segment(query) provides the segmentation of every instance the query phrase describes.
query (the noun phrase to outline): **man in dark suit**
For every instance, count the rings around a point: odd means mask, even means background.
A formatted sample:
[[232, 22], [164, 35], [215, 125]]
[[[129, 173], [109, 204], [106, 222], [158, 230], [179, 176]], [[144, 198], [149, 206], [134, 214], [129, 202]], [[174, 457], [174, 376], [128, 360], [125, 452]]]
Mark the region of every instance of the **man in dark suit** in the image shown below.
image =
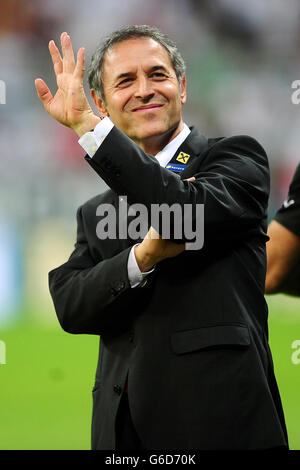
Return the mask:
[[[91, 94], [103, 120], [93, 114], [83, 91], [84, 51], [80, 48], [75, 61], [69, 36], [64, 32], [61, 37], [63, 58], [52, 40], [49, 45], [59, 88], [54, 98], [43, 80], [36, 79], [37, 92], [47, 111], [57, 120], [73, 129], [80, 137], [79, 142], [87, 151], [86, 160], [111, 189], [81, 205], [77, 214], [78, 228], [75, 248], [68, 261], [49, 273], [50, 288], [60, 325], [68, 332], [101, 335], [99, 358], [93, 395], [92, 449], [199, 449], [203, 450], [287, 448], [287, 437], [283, 413], [268, 343], [267, 306], [264, 297], [265, 268], [266, 214], [269, 192], [269, 171], [266, 153], [257, 141], [248, 136], [208, 139], [195, 128], [189, 129], [182, 120], [182, 106], [187, 98], [183, 61], [174, 44], [154, 27], [135, 26], [113, 33], [94, 54], [89, 71]], [[169, 236], [164, 236], [159, 222], [148, 219], [147, 236], [137, 239], [130, 234], [119, 236], [124, 204], [131, 208], [141, 204], [149, 216], [153, 208], [163, 204], [170, 209], [176, 202], [182, 210], [180, 220], [170, 217]], [[193, 225], [195, 240], [199, 231], [197, 207], [204, 205], [204, 246], [195, 250], [184, 229], [187, 221]], [[102, 230], [106, 222], [103, 209], [114, 208], [116, 216], [111, 215], [116, 230], [109, 230], [106, 239]], [[128, 210], [127, 228], [133, 219]], [[189, 210], [188, 218], [184, 216], [185, 209]]]

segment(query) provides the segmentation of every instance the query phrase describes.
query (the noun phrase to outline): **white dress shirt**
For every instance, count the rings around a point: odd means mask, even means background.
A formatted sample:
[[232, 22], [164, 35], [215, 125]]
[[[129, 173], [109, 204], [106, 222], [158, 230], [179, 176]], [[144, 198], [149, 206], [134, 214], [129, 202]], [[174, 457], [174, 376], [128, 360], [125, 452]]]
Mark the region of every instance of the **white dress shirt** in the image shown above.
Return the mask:
[[[90, 157], [92, 158], [103, 141], [112, 129], [114, 125], [109, 117], [104, 117], [97, 125], [94, 130], [86, 133], [77, 141], [79, 143]], [[187, 125], [184, 123], [183, 130], [160, 151], [155, 156], [160, 165], [164, 167], [170, 162], [177, 150], [191, 132]], [[129, 255], [127, 267], [128, 271], [128, 277], [132, 288], [139, 286], [140, 287], [144, 286], [147, 281], [146, 278], [154, 269], [154, 267], [151, 271], [141, 272], [137, 263], [134, 252], [134, 248], [137, 244], [132, 247]]]

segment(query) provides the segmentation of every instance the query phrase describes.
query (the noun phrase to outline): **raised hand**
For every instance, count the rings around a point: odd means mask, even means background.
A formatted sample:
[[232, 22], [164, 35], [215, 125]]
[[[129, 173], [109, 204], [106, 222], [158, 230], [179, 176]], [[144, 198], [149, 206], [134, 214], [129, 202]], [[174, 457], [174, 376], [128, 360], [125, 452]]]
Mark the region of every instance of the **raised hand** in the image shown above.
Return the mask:
[[94, 127], [101, 120], [94, 113], [90, 106], [84, 91], [83, 82], [85, 67], [85, 61], [84, 48], [79, 49], [77, 55], [77, 62], [75, 62], [71, 39], [65, 31], [61, 36], [62, 57], [54, 41], [49, 41], [49, 49], [53, 64], [58, 88], [56, 94], [53, 96], [47, 85], [43, 80], [39, 78], [35, 80], [36, 91], [46, 110], [54, 119], [66, 126], [71, 128], [80, 136]]

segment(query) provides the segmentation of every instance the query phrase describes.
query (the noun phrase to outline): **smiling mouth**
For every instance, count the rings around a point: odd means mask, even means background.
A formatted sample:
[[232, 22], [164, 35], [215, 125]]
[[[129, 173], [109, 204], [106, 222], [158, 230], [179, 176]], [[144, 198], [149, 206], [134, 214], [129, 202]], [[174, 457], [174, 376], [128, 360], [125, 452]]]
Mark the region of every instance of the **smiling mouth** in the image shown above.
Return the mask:
[[164, 105], [160, 104], [155, 104], [151, 105], [143, 106], [133, 109], [132, 112], [137, 112], [151, 110], [162, 107]]

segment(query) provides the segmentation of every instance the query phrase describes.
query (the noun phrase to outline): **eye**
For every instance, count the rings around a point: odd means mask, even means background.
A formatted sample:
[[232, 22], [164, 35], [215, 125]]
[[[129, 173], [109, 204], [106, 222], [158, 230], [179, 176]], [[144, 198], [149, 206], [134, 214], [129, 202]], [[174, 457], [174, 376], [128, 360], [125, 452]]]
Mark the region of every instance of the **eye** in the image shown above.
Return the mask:
[[127, 83], [133, 80], [132, 78], [125, 78], [127, 79], [123, 79], [120, 83], [119, 81], [119, 85], [122, 85]]
[[165, 74], [164, 73], [156, 72], [152, 74], [151, 77], [153, 77], [164, 78], [165, 76]]

